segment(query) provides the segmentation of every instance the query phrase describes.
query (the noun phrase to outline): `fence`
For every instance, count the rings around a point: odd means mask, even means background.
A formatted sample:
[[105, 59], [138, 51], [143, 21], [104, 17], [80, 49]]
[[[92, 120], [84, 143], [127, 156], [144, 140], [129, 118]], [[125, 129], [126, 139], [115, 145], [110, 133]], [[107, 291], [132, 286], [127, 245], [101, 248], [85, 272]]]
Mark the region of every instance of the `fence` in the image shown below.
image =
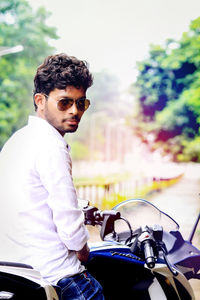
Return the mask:
[[174, 184], [182, 178], [183, 174], [182, 173], [170, 178], [156, 177], [149, 177], [139, 178], [133, 177], [128, 180], [117, 182], [91, 183], [80, 183], [75, 185], [76, 187], [78, 197], [80, 198], [89, 200], [91, 205], [95, 205], [100, 209], [110, 209], [118, 203], [124, 200], [131, 198], [143, 198], [151, 193], [160, 191], [165, 188], [173, 184]]

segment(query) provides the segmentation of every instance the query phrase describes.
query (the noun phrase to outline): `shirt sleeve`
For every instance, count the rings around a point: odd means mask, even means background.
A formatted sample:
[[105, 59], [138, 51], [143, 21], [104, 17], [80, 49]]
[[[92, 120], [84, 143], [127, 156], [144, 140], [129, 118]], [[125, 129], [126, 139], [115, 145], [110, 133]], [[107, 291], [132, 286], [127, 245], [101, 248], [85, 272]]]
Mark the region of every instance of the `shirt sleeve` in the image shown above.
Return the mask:
[[37, 156], [36, 161], [36, 169], [40, 177], [41, 183], [48, 193], [47, 203], [52, 211], [53, 221], [56, 226], [58, 234], [63, 243], [67, 246], [68, 249], [78, 251], [82, 249], [88, 239], [88, 232], [84, 224], [84, 214], [78, 207], [77, 197], [71, 174], [71, 159], [67, 149], [66, 150], [63, 144], [58, 147], [48, 148], [42, 147]]

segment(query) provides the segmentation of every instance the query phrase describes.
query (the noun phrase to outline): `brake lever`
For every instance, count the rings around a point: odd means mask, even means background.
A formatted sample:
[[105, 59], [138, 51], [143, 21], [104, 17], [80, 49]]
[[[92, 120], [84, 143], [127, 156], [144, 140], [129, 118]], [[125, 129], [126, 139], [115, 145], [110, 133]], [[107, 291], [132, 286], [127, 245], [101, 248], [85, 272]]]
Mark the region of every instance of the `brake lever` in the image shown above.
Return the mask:
[[114, 222], [120, 218], [120, 212], [112, 210], [106, 210], [101, 212], [101, 216], [103, 219], [100, 234], [101, 239], [104, 240], [105, 236], [109, 234], [114, 232]]
[[166, 255], [165, 250], [164, 252], [162, 248], [163, 253], [163, 257], [167, 266], [170, 271], [174, 276], [178, 276], [178, 273], [176, 269], [175, 270], [175, 266], [170, 263]]

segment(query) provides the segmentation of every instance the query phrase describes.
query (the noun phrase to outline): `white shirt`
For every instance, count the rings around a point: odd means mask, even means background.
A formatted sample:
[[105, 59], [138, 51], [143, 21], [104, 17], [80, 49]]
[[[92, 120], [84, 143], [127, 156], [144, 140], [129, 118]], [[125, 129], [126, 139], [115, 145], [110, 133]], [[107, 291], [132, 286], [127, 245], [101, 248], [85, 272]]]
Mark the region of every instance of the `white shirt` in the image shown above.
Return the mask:
[[71, 175], [71, 160], [66, 142], [56, 129], [50, 125], [47, 121], [37, 117], [29, 117], [28, 125], [16, 132], [8, 141], [4, 146], [0, 154], [0, 239], [1, 243], [0, 252], [0, 260], [9, 261], [22, 262], [30, 265], [39, 270], [44, 278], [55, 284], [57, 281], [65, 276], [70, 276], [80, 272], [84, 269], [74, 252], [81, 249], [88, 240], [88, 232], [84, 225], [84, 217], [82, 212], [78, 208], [77, 198]]

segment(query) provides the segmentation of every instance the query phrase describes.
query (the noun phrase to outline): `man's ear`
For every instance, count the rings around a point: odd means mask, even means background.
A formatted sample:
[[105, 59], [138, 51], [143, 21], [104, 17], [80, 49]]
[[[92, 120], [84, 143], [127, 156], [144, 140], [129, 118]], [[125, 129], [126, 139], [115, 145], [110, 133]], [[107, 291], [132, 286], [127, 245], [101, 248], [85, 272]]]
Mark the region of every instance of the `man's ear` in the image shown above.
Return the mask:
[[45, 107], [45, 105], [46, 99], [44, 94], [40, 93], [36, 93], [34, 96], [35, 105], [36, 104], [38, 109], [36, 110], [43, 111]]

